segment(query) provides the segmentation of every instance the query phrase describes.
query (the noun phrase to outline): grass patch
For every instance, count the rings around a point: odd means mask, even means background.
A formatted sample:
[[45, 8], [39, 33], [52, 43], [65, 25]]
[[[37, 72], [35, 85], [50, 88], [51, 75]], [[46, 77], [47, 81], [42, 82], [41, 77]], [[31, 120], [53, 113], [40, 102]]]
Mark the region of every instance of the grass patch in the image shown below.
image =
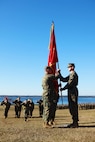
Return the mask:
[[[21, 118], [15, 118], [14, 107], [12, 106], [9, 111], [8, 118], [6, 119], [4, 119], [3, 113], [4, 115], [4, 110], [2, 106], [0, 106], [0, 142], [8, 142], [6, 141], [13, 142], [95, 142], [95, 110], [93, 109], [83, 110], [79, 110], [79, 128], [57, 128], [47, 129], [43, 128], [43, 122], [42, 118], [39, 118], [39, 115], [38, 106], [35, 107], [33, 114], [33, 118], [29, 118], [28, 120], [30, 121], [26, 122], [24, 120], [24, 113], [22, 109]], [[56, 114], [56, 125], [63, 125], [68, 124], [71, 122], [72, 122], [70, 114], [68, 109], [57, 109]]]

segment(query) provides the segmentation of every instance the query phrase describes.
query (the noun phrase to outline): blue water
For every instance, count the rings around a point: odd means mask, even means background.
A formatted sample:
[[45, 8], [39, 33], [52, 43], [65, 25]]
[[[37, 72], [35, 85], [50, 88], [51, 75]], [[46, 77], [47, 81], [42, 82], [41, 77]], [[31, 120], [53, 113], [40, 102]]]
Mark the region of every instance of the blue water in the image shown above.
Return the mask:
[[[95, 103], [95, 96], [79, 96], [78, 98], [78, 102], [79, 104], [84, 103]], [[31, 98], [36, 105], [38, 103], [36, 102], [42, 98], [43, 97], [39, 96], [20, 96], [21, 100], [22, 101], [23, 101], [30, 98], [30, 100]], [[10, 102], [14, 101], [17, 97], [20, 97], [18, 96], [0, 96], [0, 101], [1, 103], [4, 99], [6, 97], [10, 100]], [[64, 97], [60, 97], [58, 103], [59, 104], [68, 104], [68, 101], [67, 96], [62, 96]]]

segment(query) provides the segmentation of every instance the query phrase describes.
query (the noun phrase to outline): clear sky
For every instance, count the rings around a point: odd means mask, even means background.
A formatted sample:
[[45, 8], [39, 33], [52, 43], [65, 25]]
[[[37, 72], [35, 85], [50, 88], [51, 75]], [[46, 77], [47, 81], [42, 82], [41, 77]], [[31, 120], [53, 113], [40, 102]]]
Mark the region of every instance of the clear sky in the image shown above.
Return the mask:
[[[61, 70], [61, 72], [64, 77], [69, 74], [67, 67], [69, 62], [74, 62], [76, 66], [75, 69], [79, 76], [79, 86], [78, 84], [79, 91], [79, 95], [95, 95], [95, 52], [95, 0], [0, 0], [0, 95], [42, 95], [42, 78], [44, 75], [44, 68], [47, 64], [48, 60], [48, 55], [49, 51], [48, 49], [50, 34], [50, 29], [52, 21], [54, 21], [55, 27], [55, 32], [57, 48], [59, 61], [59, 65]], [[68, 91], [64, 91], [62, 95], [66, 95]], [[66, 85], [62, 82], [62, 86]]]

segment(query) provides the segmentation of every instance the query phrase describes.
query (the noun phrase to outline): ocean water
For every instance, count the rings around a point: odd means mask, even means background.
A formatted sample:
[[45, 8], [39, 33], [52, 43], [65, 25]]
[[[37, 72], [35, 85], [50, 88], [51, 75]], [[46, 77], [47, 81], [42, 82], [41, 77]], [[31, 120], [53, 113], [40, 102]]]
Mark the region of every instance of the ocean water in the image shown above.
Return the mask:
[[[23, 101], [27, 99], [32, 99], [35, 104], [37, 104], [37, 101], [43, 98], [41, 97], [43, 96], [23, 96], [25, 95], [21, 96], [16, 96], [12, 95], [4, 96], [6, 95], [2, 96], [4, 95], [0, 95], [0, 102], [2, 102], [3, 101], [5, 97], [7, 97], [11, 103], [18, 97], [20, 97], [21, 101]], [[79, 96], [78, 99], [78, 104], [89, 103], [95, 103], [95, 96]], [[67, 96], [61, 96], [63, 97], [60, 96], [58, 103], [58, 104], [62, 105], [60, 104], [68, 104], [68, 100]]]

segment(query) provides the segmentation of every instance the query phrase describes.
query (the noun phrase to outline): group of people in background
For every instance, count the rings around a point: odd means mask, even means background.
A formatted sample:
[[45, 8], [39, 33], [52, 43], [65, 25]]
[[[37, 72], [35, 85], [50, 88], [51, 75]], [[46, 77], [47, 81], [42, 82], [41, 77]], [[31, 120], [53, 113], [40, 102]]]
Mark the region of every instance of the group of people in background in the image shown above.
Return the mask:
[[[28, 99], [22, 102], [20, 99], [20, 97], [19, 97], [11, 103], [15, 104], [14, 105], [15, 114], [15, 118], [20, 118], [21, 114], [22, 107], [24, 107], [24, 116], [26, 122], [27, 120], [27, 119], [32, 117], [33, 112], [34, 108], [34, 101], [33, 103], [32, 99]], [[7, 97], [1, 102], [2, 103], [0, 104], [5, 106], [4, 115], [6, 119], [8, 116], [8, 114], [11, 104]]]

